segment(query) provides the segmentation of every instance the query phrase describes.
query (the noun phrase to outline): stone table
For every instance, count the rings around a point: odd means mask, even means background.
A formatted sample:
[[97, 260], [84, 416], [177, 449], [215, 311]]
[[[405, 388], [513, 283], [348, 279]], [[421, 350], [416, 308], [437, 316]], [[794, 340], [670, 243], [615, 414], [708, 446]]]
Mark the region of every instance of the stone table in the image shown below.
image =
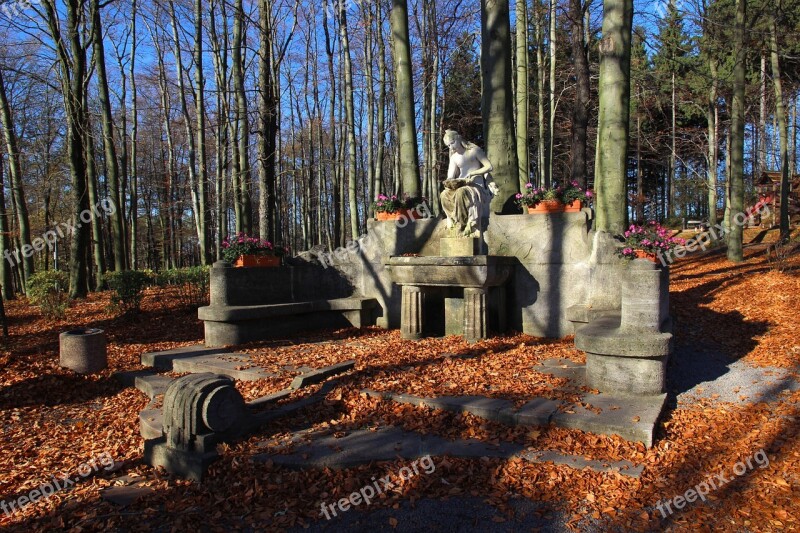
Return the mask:
[[517, 259], [506, 257], [481, 255], [460, 257], [392, 257], [387, 264], [393, 282], [402, 287], [401, 331], [403, 339], [416, 340], [425, 336], [427, 313], [426, 298], [432, 287], [452, 288], [445, 300], [445, 334], [460, 334], [471, 343], [486, 338], [490, 315], [499, 331], [505, 331], [505, 285]]

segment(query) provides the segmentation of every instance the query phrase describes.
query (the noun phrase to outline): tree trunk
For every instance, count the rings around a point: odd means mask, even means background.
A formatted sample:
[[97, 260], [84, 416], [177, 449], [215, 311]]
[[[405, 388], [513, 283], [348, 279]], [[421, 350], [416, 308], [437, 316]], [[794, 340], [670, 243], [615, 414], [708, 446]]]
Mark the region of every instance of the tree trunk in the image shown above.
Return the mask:
[[519, 168], [514, 127], [510, 32], [509, 5], [506, 0], [481, 0], [482, 24], [482, 51], [481, 55], [482, 89], [482, 109], [487, 156], [494, 166], [493, 176], [500, 192], [492, 199], [491, 208], [494, 213], [509, 213], [517, 211], [513, 198], [519, 191]]
[[584, 7], [581, 0], [570, 0], [571, 41], [576, 81], [576, 98], [573, 109], [572, 118], [572, 137], [571, 141], [572, 153], [572, 166], [571, 170], [572, 180], [577, 182], [584, 188], [587, 183], [587, 156], [589, 113], [589, 108], [591, 104], [590, 83], [590, 72], [586, 44], [584, 40]]
[[718, 89], [719, 83], [717, 62], [714, 58], [709, 61], [709, 69], [711, 76], [711, 87], [708, 99], [706, 112], [708, 125], [708, 173], [707, 177], [708, 195], [708, 221], [713, 227], [717, 222], [717, 168], [719, 144], [717, 135], [718, 129], [718, 125], [717, 121], [718, 115]]
[[538, 186], [545, 186], [546, 182], [546, 170], [549, 166], [549, 160], [546, 148], [549, 144], [546, 125], [544, 100], [545, 102], [545, 92], [544, 88], [545, 78], [545, 66], [543, 50], [544, 42], [544, 8], [540, 0], [535, 0], [534, 24], [536, 44], [537, 82], [538, 131]]
[[114, 135], [114, 129], [105, 60], [104, 39], [101, 20], [99, 0], [92, 0], [91, 6], [92, 18], [93, 64], [98, 76], [98, 93], [101, 112], [101, 121], [105, 159], [107, 183], [109, 191], [109, 199], [112, 205], [110, 217], [111, 225], [112, 244], [115, 271], [123, 271], [126, 267], [126, 250], [122, 216], [120, 188], [120, 170], [116, 150]]
[[520, 188], [524, 188], [530, 180], [529, 141], [529, 77], [528, 54], [528, 27], [527, 0], [516, 0], [516, 130], [517, 154], [518, 159]]
[[408, 9], [407, 0], [392, 0], [391, 24], [394, 46], [394, 56], [396, 81], [395, 102], [398, 118], [397, 122], [400, 168], [401, 191], [412, 197], [418, 197], [420, 193], [420, 179], [414, 104], [413, 79], [408, 18]]
[[[28, 210], [22, 183], [22, 174], [18, 144], [13, 115], [7, 95], [2, 71], [0, 68], [0, 118], [4, 135], [9, 164], [10, 176], [10, 185], [13, 203], [17, 216], [17, 222], [19, 227], [21, 250], [30, 250], [31, 239]], [[21, 253], [20, 257], [23, 271], [23, 283], [34, 274], [34, 260], [32, 255]]]
[[776, 102], [776, 116], [780, 138], [781, 183], [780, 198], [780, 238], [787, 241], [790, 235], [789, 190], [791, 185], [790, 180], [788, 149], [788, 122], [783, 95], [782, 80], [782, 74], [778, 44], [777, 15], [774, 11], [770, 19], [770, 49], [771, 63]]
[[130, 212], [131, 216], [130, 229], [130, 258], [131, 266], [134, 270], [138, 268], [139, 260], [137, 248], [138, 244], [138, 222], [139, 210], [138, 205], [139, 201], [138, 172], [138, 93], [135, 74], [137, 39], [136, 21], [137, 15], [137, 0], [132, 0], [131, 31], [132, 38], [129, 65], [130, 71], [132, 107], [131, 158], [130, 189], [131, 199]]
[[600, 43], [601, 59], [600, 63], [598, 137], [595, 178], [597, 194], [597, 219], [596, 226], [598, 230], [616, 234], [622, 233], [627, 225], [626, 185], [627, 181], [627, 156], [629, 133], [630, 89], [630, 64], [633, 4], [632, 0], [607, 0], [604, 4], [603, 37]]
[[342, 52], [344, 60], [345, 99], [346, 121], [348, 144], [348, 200], [350, 212], [350, 218], [351, 238], [355, 240], [359, 234], [357, 194], [357, 164], [354, 105], [353, 73], [347, 24], [347, 11], [345, 2], [339, 2], [340, 36], [342, 44]]
[[247, 100], [245, 90], [243, 47], [244, 33], [244, 13], [242, 0], [236, 0], [234, 12], [233, 40], [232, 49], [232, 73], [236, 105], [236, 112], [238, 123], [238, 142], [239, 170], [238, 183], [240, 191], [238, 196], [241, 203], [240, 218], [237, 222], [237, 230], [252, 235], [252, 206], [249, 189], [251, 170], [249, 159], [249, 124]]
[[11, 247], [11, 243], [9, 237], [9, 225], [7, 217], [5, 194], [4, 166], [0, 160], [0, 285], [0, 301], [4, 299], [9, 300], [14, 299], [15, 295], [12, 275], [14, 267]]
[[201, 265], [208, 265], [211, 261], [211, 241], [209, 224], [211, 220], [211, 215], [209, 195], [209, 180], [207, 164], [206, 139], [205, 83], [203, 61], [204, 56], [202, 34], [203, 36], [203, 27], [202, 23], [205, 6], [204, 0], [195, 0], [195, 84], [196, 121], [197, 125], [196, 148], [198, 168], [197, 183], [198, 209], [197, 213], [198, 221], [198, 233]]
[[736, 14], [734, 36], [735, 64], [733, 70], [733, 94], [730, 150], [731, 154], [730, 197], [730, 230], [727, 255], [728, 259], [733, 262], [743, 262], [743, 225], [745, 216], [744, 212], [744, 157], [746, 76], [745, 67], [746, 54], [745, 41], [746, 0], [736, 0]]
[[546, 182], [552, 185], [554, 178], [554, 143], [556, 104], [556, 74], [557, 52], [557, 15], [556, 10], [557, 4], [557, 0], [550, 0], [549, 30], [550, 29], [548, 46], [550, 59], [549, 86], [548, 103], [549, 101], [549, 117], [548, 154], [548, 166], [546, 170]]

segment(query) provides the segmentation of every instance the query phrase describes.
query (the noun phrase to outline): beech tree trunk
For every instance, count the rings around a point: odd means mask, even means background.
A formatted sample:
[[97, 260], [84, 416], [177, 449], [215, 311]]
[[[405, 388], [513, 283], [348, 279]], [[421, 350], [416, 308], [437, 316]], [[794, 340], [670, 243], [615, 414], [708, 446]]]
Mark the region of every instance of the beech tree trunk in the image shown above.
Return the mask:
[[600, 43], [601, 59], [600, 63], [598, 137], [595, 178], [597, 197], [597, 219], [596, 226], [598, 230], [616, 234], [622, 233], [627, 225], [627, 163], [629, 132], [630, 92], [630, 66], [633, 4], [632, 0], [606, 0], [604, 4], [603, 37]]
[[481, 0], [482, 24], [482, 45], [481, 62], [482, 84], [482, 113], [487, 157], [494, 167], [493, 177], [500, 191], [492, 200], [491, 208], [494, 213], [509, 213], [518, 211], [513, 199], [519, 191], [519, 166], [517, 158], [516, 136], [514, 126], [511, 49], [509, 7], [507, 0]]

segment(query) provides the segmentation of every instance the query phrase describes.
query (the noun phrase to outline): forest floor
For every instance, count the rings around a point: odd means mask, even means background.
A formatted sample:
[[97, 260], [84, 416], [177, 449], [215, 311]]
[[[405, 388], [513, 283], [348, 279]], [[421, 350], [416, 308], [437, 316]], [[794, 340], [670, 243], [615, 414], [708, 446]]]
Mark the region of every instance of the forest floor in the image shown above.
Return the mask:
[[[140, 391], [123, 387], [111, 376], [114, 372], [141, 369], [141, 354], [201, 343], [203, 331], [195, 310], [177, 308], [161, 290], [149, 289], [140, 314], [122, 317], [111, 310], [109, 294], [100, 293], [74, 305], [63, 320], [47, 320], [23, 300], [7, 303], [11, 337], [0, 346], [0, 504], [11, 502], [55, 478], [83, 476], [87, 464], [110, 455], [114, 467], [98, 468], [74, 485], [15, 512], [0, 512], [0, 527], [18, 531], [60, 530], [181, 531], [324, 529], [355, 531], [368, 529], [513, 531], [522, 528], [546, 531], [667, 530], [779, 531], [800, 529], [800, 339], [797, 314], [800, 307], [800, 255], [792, 256], [778, 269], [766, 252], [775, 232], [747, 231], [746, 261], [733, 266], [719, 250], [691, 255], [672, 266], [671, 305], [674, 318], [675, 353], [670, 362], [670, 398], [652, 449], [618, 438], [552, 427], [526, 428], [505, 426], [475, 417], [398, 404], [361, 395], [364, 388], [428, 396], [477, 394], [521, 402], [534, 395], [552, 394], [551, 382], [530, 368], [546, 358], [584, 359], [569, 339], [552, 340], [512, 334], [469, 345], [456, 337], [402, 341], [398, 333], [371, 329], [324, 332], [245, 347], [260, 365], [278, 370], [281, 363], [315, 368], [355, 358], [355, 373], [335, 386], [322, 402], [273, 424], [245, 440], [220, 447], [221, 457], [202, 484], [181, 481], [143, 463], [138, 414], [149, 401]], [[327, 522], [320, 514], [321, 503], [334, 502], [371, 483], [374, 477], [397, 472], [409, 462], [401, 459], [340, 470], [321, 468], [291, 470], [254, 458], [265, 453], [285, 453], [297, 427], [327, 430], [335, 435], [389, 425], [448, 439], [475, 439], [491, 443], [508, 442], [604, 461], [626, 460], [645, 467], [640, 477], [512, 459], [434, 457], [435, 470], [402, 483], [373, 502], [350, 510], [342, 520]], [[109, 369], [95, 376], [82, 377], [58, 367], [58, 333], [71, 328], [86, 325], [104, 329], [108, 337]], [[292, 376], [287, 375], [238, 386], [249, 399], [287, 387]], [[101, 490], [129, 484], [142, 493], [124, 508], [103, 498]], [[676, 507], [675, 497], [712, 480], [716, 485], [703, 499]], [[672, 500], [674, 513], [661, 513], [657, 504]], [[318, 391], [318, 386], [296, 393], [293, 399]]]

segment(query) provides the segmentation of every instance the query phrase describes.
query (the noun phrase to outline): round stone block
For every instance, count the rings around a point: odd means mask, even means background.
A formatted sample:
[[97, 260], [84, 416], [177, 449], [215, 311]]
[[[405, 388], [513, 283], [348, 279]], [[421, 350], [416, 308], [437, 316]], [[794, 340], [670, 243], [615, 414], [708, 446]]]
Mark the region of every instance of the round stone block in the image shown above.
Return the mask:
[[107, 354], [105, 333], [102, 329], [88, 328], [78, 328], [61, 333], [59, 337], [60, 345], [60, 366], [74, 371], [81, 374], [92, 374], [107, 368]]

